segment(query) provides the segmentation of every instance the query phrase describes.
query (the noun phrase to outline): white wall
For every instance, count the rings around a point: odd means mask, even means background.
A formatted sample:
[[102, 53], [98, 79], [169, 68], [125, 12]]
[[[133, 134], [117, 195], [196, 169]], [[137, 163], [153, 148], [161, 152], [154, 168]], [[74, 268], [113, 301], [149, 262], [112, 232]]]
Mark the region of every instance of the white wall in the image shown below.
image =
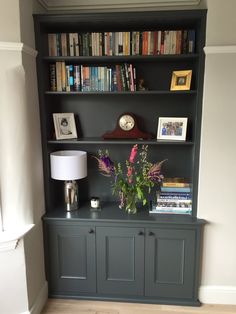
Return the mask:
[[24, 254], [23, 241], [21, 240], [19, 244], [17, 249], [13, 251], [4, 252], [0, 252], [0, 276], [1, 280], [0, 289], [0, 314], [17, 314], [25, 312], [27, 308], [28, 299], [27, 294], [27, 287], [25, 273], [25, 261]]
[[35, 51], [28, 46], [34, 47], [34, 34], [32, 12], [37, 1], [19, 0], [1, 0], [0, 5], [0, 92], [0, 145], [1, 149], [0, 160], [0, 171], [1, 205], [4, 231], [0, 236], [0, 245], [3, 238], [12, 237], [12, 232], [16, 233], [20, 228], [25, 229], [32, 224], [36, 225], [24, 237], [19, 233], [20, 240], [16, 248], [9, 251], [3, 250], [5, 243], [1, 246], [0, 255], [0, 310], [1, 314], [40, 313], [47, 298], [47, 284], [45, 279], [43, 245], [41, 216], [44, 212], [43, 173], [42, 162], [37, 84]]
[[236, 113], [236, 81], [235, 77], [236, 65], [236, 46], [227, 46], [236, 44], [236, 21], [235, 17], [236, 5], [236, 0], [208, 0], [207, 40], [203, 107], [201, 151], [199, 193], [198, 216], [209, 221], [205, 228], [203, 250], [203, 264], [200, 297], [203, 302], [212, 303], [227, 303], [236, 304], [236, 248], [235, 244], [236, 232], [235, 224], [236, 218], [235, 198], [236, 156], [236, 147], [235, 143], [236, 125], [235, 121]]
[[19, 0], [1, 0], [0, 3], [0, 10], [1, 14], [0, 23], [0, 41], [5, 41], [18, 42], [20, 38], [20, 26], [19, 5]]

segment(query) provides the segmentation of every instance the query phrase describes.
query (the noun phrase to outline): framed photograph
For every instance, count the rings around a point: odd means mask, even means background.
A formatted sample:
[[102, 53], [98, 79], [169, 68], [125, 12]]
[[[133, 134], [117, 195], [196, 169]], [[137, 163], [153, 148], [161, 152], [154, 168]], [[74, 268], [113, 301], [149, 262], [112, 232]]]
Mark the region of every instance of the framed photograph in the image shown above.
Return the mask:
[[185, 90], [190, 90], [192, 74], [192, 70], [186, 70], [182, 71], [173, 71], [172, 76], [170, 91]]
[[66, 139], [70, 139], [77, 138], [77, 134], [74, 115], [73, 113], [53, 113], [53, 118], [55, 131], [56, 137], [57, 140]]
[[157, 138], [157, 139], [164, 140], [170, 140], [185, 141], [186, 139], [187, 122], [188, 118], [182, 117], [159, 117], [158, 125]]

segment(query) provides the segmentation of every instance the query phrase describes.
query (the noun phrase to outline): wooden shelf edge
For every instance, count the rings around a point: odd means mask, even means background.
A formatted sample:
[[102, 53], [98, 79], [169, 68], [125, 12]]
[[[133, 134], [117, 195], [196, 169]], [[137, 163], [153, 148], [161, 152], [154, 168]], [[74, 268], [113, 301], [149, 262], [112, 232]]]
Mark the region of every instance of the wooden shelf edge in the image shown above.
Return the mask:
[[123, 91], [119, 92], [115, 91], [90, 91], [86, 92], [80, 91], [73, 91], [69, 92], [63, 91], [62, 92], [56, 91], [45, 91], [45, 94], [48, 95], [109, 95], [107, 94], [114, 95], [161, 95], [185, 95], [196, 94], [197, 92], [197, 90], [180, 91], [169, 91], [164, 90], [156, 91], [152, 91], [148, 90], [150, 91]]
[[55, 144], [59, 145], [68, 144], [76, 145], [81, 144], [79, 145], [92, 144], [116, 144], [120, 145], [127, 144], [141, 144], [160, 145], [185, 145], [189, 146], [194, 145], [194, 141], [176, 141], [170, 140], [172, 141], [160, 140], [152, 139], [148, 140], [138, 139], [111, 139], [105, 140], [101, 138], [78, 138], [80, 139], [66, 140], [48, 140], [47, 144]]
[[169, 61], [170, 60], [176, 60], [180, 59], [181, 60], [185, 59], [192, 60], [196, 59], [200, 56], [199, 55], [198, 53], [191, 53], [187, 54], [172, 54], [150, 55], [135, 55], [113, 56], [46, 56], [42, 57], [42, 60], [50, 62], [57, 61], [82, 61], [80, 62], [89, 61], [93, 62], [96, 61], [112, 62], [121, 61], [140, 61], [145, 62], [161, 60], [163, 61], [165, 60]]

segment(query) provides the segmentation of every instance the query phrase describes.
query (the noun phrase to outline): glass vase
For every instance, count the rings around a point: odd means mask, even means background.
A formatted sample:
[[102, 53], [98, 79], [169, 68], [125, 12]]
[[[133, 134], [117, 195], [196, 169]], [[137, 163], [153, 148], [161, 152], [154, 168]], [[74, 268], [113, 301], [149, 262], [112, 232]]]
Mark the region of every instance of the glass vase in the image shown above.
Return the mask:
[[129, 214], [136, 214], [137, 212], [137, 203], [138, 199], [136, 193], [132, 192], [127, 193], [125, 194], [122, 192], [121, 191], [119, 195], [120, 197], [120, 203], [119, 207], [123, 209]]

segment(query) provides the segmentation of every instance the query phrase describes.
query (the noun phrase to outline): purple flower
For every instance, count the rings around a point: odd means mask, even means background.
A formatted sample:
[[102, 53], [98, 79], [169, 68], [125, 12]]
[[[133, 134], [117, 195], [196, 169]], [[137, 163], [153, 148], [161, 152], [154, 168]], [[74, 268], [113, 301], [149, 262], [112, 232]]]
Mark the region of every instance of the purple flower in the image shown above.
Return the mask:
[[109, 168], [109, 169], [114, 171], [114, 164], [109, 157], [110, 156], [104, 155], [100, 157], [100, 160], [104, 163], [107, 168]]
[[114, 164], [109, 157], [110, 156], [104, 155], [103, 155], [98, 158], [96, 156], [92, 156], [98, 161], [98, 165], [99, 171], [100, 171], [102, 175], [110, 177], [111, 176], [114, 174]]

